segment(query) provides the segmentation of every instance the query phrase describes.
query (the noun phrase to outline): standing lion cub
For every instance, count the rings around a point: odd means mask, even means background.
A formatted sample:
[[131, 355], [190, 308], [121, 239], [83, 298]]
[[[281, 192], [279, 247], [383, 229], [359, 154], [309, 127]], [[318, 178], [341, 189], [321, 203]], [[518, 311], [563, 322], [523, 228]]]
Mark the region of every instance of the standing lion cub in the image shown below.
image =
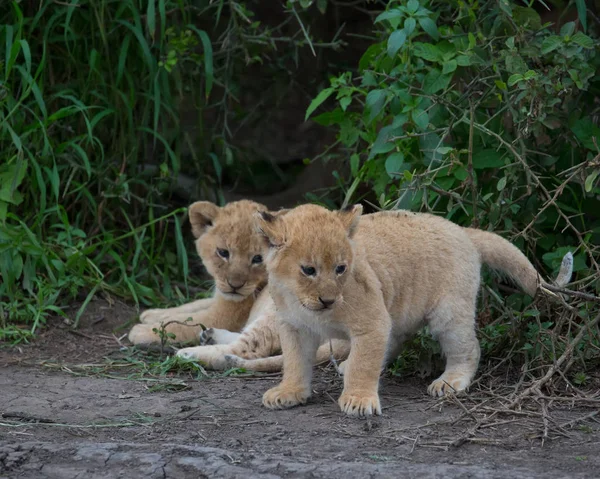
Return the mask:
[[[380, 371], [387, 359], [395, 357], [402, 342], [424, 325], [428, 325], [432, 334], [440, 343], [447, 362], [445, 372], [428, 387], [429, 393], [436, 396], [452, 391], [463, 391], [468, 387], [478, 367], [480, 348], [475, 332], [475, 310], [482, 262], [508, 274], [532, 297], [542, 281], [529, 260], [514, 246], [496, 234], [458, 226], [442, 218], [403, 211], [371, 214], [361, 218], [362, 207], [357, 205], [341, 211], [332, 212], [316, 205], [302, 205], [277, 218], [265, 212], [258, 214], [257, 223], [270, 245], [267, 261], [269, 289], [280, 319], [279, 331], [284, 365], [283, 382], [264, 393], [263, 404], [269, 408], [286, 408], [305, 403], [310, 395], [313, 360], [320, 344], [327, 338], [350, 339], [350, 353], [345, 366], [343, 392], [338, 402], [343, 411], [351, 415], [381, 414], [378, 388]], [[568, 256], [565, 262], [567, 269], [562, 282], [567, 283], [572, 273], [572, 258]]]

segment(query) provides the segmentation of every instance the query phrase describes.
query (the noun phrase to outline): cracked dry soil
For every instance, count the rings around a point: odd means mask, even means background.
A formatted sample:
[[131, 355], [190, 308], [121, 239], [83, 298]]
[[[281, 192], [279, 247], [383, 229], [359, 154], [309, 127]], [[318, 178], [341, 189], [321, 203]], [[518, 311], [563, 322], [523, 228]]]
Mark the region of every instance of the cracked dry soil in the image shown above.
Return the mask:
[[[455, 440], [466, 436], [474, 421], [464, 417], [460, 404], [436, 400], [426, 395], [427, 381], [389, 377], [382, 378], [381, 390], [384, 415], [370, 420], [350, 419], [341, 414], [334, 400], [341, 391], [341, 379], [328, 368], [316, 372], [314, 397], [306, 407], [283, 411], [267, 411], [259, 405], [262, 393], [278, 381], [278, 377], [235, 377], [185, 380], [189, 388], [175, 392], [153, 391], [152, 382], [75, 374], [75, 365], [98, 363], [123, 353], [111, 333], [136, 315], [129, 306], [92, 302], [80, 328], [75, 334], [59, 324], [48, 328], [33, 344], [17, 348], [0, 348], [0, 478], [107, 478], [298, 477], [333, 478], [362, 477], [427, 478], [579, 478], [599, 476], [600, 460], [597, 454], [600, 435], [597, 422], [568, 430], [566, 436], [544, 441], [529, 438], [535, 431], [508, 417], [485, 429], [476, 443]], [[566, 422], [587, 412], [565, 406], [553, 415]]]

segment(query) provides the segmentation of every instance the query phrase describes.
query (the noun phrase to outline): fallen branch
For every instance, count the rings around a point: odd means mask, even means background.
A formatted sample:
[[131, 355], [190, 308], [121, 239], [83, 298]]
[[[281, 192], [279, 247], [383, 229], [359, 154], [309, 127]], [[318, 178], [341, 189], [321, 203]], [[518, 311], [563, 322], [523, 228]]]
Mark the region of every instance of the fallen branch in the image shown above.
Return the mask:
[[570, 342], [565, 351], [557, 361], [551, 366], [543, 377], [536, 381], [511, 402], [507, 409], [512, 409], [523, 399], [528, 396], [533, 392], [539, 391], [541, 387], [549, 381], [564, 362], [570, 358], [575, 348], [582, 340], [587, 330], [596, 326], [600, 321], [600, 314], [598, 314], [591, 323], [582, 326], [576, 337]]

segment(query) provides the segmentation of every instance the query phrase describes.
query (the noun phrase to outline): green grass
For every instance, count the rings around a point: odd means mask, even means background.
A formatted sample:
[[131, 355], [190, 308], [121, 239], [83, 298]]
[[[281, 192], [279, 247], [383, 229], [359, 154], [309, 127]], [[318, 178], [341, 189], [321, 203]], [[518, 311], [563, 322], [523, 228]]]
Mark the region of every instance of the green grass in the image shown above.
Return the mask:
[[72, 364], [49, 362], [43, 362], [42, 366], [50, 370], [59, 370], [75, 376], [94, 377], [145, 382], [150, 392], [175, 392], [188, 389], [187, 381], [234, 376], [252, 376], [256, 373], [249, 373], [242, 369], [234, 368], [223, 371], [207, 371], [200, 362], [181, 359], [169, 353], [146, 351], [131, 347], [127, 348], [116, 354], [97, 362], [86, 364]]
[[[184, 21], [190, 19], [186, 3], [154, 0], [142, 11], [140, 2], [115, 0], [89, 1], [75, 1], [72, 7], [45, 0], [35, 9], [18, 2], [10, 2], [11, 10], [0, 17], [0, 67], [0, 284], [0, 340], [16, 343], [29, 340], [52, 315], [66, 316], [63, 305], [78, 302], [81, 306], [70, 320], [75, 328], [90, 299], [100, 293], [131, 298], [137, 305], [162, 303], [189, 297], [189, 265], [182, 230], [186, 209], [174, 207], [166, 194], [171, 177], [178, 173], [183, 139], [177, 130], [176, 96], [192, 83], [204, 85], [201, 91], [190, 91], [187, 98], [203, 106], [213, 84], [212, 49], [206, 33], [197, 28], [166, 27], [167, 13], [178, 9]], [[150, 149], [161, 176], [140, 175], [140, 167]], [[196, 62], [198, 69], [173, 69], [177, 63]], [[191, 54], [191, 47], [203, 45], [203, 52]], [[167, 70], [162, 58], [172, 58]]]

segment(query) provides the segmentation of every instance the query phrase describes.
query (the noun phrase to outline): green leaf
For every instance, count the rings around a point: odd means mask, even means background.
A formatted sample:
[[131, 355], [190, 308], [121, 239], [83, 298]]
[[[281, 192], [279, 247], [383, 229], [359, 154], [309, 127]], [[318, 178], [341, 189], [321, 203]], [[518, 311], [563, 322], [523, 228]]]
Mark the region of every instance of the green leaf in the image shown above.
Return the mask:
[[453, 173], [455, 178], [459, 180], [460, 181], [464, 181], [468, 178], [469, 174], [467, 170], [463, 166], [459, 166]]
[[471, 58], [469, 56], [465, 55], [460, 55], [456, 57], [456, 61], [459, 66], [470, 66], [471, 62]]
[[427, 128], [429, 124], [429, 117], [428, 113], [422, 110], [415, 110], [412, 112], [413, 120], [416, 125], [421, 131], [425, 131]]
[[374, 22], [375, 23], [381, 22], [385, 20], [397, 20], [401, 19], [404, 15], [403, 12], [398, 9], [394, 9], [389, 11], [384, 12], [377, 16]]
[[404, 157], [403, 153], [399, 152], [395, 152], [388, 156], [385, 162], [385, 167], [386, 171], [391, 178], [396, 178], [402, 175], [406, 168], [403, 168], [404, 162]]
[[428, 94], [434, 94], [446, 88], [450, 82], [453, 74], [444, 74], [438, 70], [434, 68], [425, 76], [423, 83], [423, 90]]
[[562, 45], [563, 41], [561, 37], [555, 35], [551, 35], [543, 40], [541, 50], [542, 54], [546, 54], [551, 52], [558, 48], [558, 47]]
[[506, 56], [505, 61], [506, 68], [509, 73], [523, 73], [528, 69], [527, 65], [521, 56], [517, 53], [513, 53]]
[[350, 158], [351, 173], [354, 178], [358, 175], [360, 163], [360, 158], [358, 154], [352, 154]]
[[312, 118], [314, 119], [312, 120], [321, 125], [326, 126], [330, 126], [334, 124], [340, 124], [346, 119], [346, 115], [344, 113], [341, 108], [337, 108], [330, 112], [325, 112]]
[[469, 32], [468, 35], [469, 50], [473, 49], [476, 45], [476, 39], [472, 32]]
[[590, 192], [592, 191], [593, 186], [596, 179], [600, 173], [600, 170], [596, 170], [589, 175], [588, 175], [585, 181], [585, 191], [589, 193]]
[[533, 8], [529, 7], [525, 7], [515, 6], [513, 10], [513, 17], [515, 22], [518, 26], [527, 27], [534, 30], [539, 30], [541, 27], [541, 20], [540, 16]]
[[341, 107], [343, 111], [346, 111], [347, 107], [351, 104], [352, 100], [352, 98], [351, 96], [348, 96], [344, 97], [339, 100], [340, 104]]
[[306, 111], [305, 118], [305, 122], [309, 118], [314, 111], [334, 92], [334, 88], [326, 88], [319, 93], [315, 99], [313, 99]]
[[349, 118], [346, 118], [340, 125], [340, 140], [344, 146], [349, 147], [353, 146], [358, 140], [359, 136], [359, 132], [357, 128], [353, 124]]
[[397, 30], [391, 34], [388, 40], [387, 49], [387, 53], [389, 57], [394, 57], [398, 51], [402, 46], [405, 42], [407, 38], [407, 33], [403, 30]]
[[576, 121], [571, 128], [571, 130], [575, 135], [580, 142], [587, 148], [595, 151], [595, 146], [593, 140], [594, 136], [600, 146], [600, 128], [595, 124], [588, 118], [583, 118]]
[[422, 29], [431, 37], [435, 40], [439, 40], [439, 33], [436, 25], [434, 21], [429, 18], [425, 17], [419, 17], [418, 21]]
[[[383, 49], [385, 43], [376, 43], [368, 47], [364, 54], [362, 56], [359, 61], [359, 70], [363, 71], [370, 67], [371, 64], [375, 62], [376, 59], [380, 53]], [[371, 75], [372, 76], [371, 72], [366, 71], [363, 76]], [[368, 85], [368, 80], [366, 81], [363, 77], [363, 85]]]
[[498, 182], [496, 187], [498, 191], [502, 191], [506, 186], [507, 182], [507, 177], [505, 176], [503, 176]]
[[577, 32], [571, 39], [571, 43], [572, 42], [582, 47], [587, 49], [591, 49], [594, 48], [594, 41], [588, 36], [581, 32]]
[[22, 51], [26, 66], [26, 71], [31, 74], [31, 65], [32, 63], [31, 58], [31, 54], [29, 46], [26, 40], [22, 39], [19, 42], [21, 46], [21, 51]]
[[418, 0], [409, 0], [406, 6], [408, 10], [411, 14], [415, 13], [419, 8], [419, 4]]
[[147, 30], [153, 42], [155, 38], [156, 22], [155, 0], [148, 0], [146, 15]]
[[476, 169], [497, 168], [505, 165], [505, 163], [502, 159], [504, 153], [491, 149], [483, 149], [485, 150], [480, 150], [473, 154], [472, 163], [473, 161], [473, 167]]
[[409, 35], [412, 34], [415, 29], [416, 25], [416, 21], [414, 18], [410, 17], [405, 20], [404, 25], [404, 29], [406, 33], [407, 36], [411, 36]]
[[454, 72], [457, 68], [457, 61], [455, 60], [451, 60], [443, 64], [443, 69], [442, 74], [446, 74]]
[[213, 54], [212, 44], [206, 32], [197, 28], [195, 25], [188, 24], [187, 27], [195, 32], [199, 37], [203, 46], [204, 56], [204, 71], [206, 79], [205, 84], [205, 95], [207, 99], [210, 94], [214, 79]]
[[413, 54], [416, 56], [432, 62], [436, 62], [442, 59], [442, 55], [440, 50], [434, 45], [427, 43], [415, 42], [413, 45]]
[[583, 27], [584, 31], [587, 31], [587, 13], [586, 4], [585, 0], [575, 0], [576, 8], [577, 6], [578, 16], [580, 21]]
[[379, 114], [383, 107], [385, 103], [386, 98], [386, 94], [384, 90], [373, 90], [368, 93], [366, 100], [366, 106], [369, 112], [369, 122], [372, 122], [375, 117]]
[[575, 22], [570, 21], [572, 22], [568, 22], [563, 25], [560, 31], [560, 35], [564, 37], [569, 37], [574, 34], [573, 33], [575, 30]]
[[523, 75], [519, 74], [512, 74], [508, 79], [507, 85], [510, 87], [523, 80]]
[[568, 72], [571, 78], [575, 84], [576, 84], [577, 88], [581, 89], [585, 88], [579, 76], [579, 72], [575, 69], [568, 69]]
[[443, 157], [438, 149], [443, 143], [442, 139], [437, 133], [430, 132], [429, 134], [423, 135], [419, 137], [419, 146], [421, 151], [423, 155], [423, 160], [426, 165], [433, 163], [440, 163]]
[[375, 155], [389, 152], [395, 148], [394, 142], [388, 140], [403, 133], [403, 129], [398, 127], [396, 128], [390, 125], [383, 128], [379, 131], [377, 138], [374, 143], [369, 154], [369, 159], [372, 159]]
[[22, 195], [17, 190], [24, 178], [27, 170], [27, 161], [17, 161], [9, 165], [4, 166], [0, 171], [0, 200], [17, 205], [22, 202]]
[[504, 82], [500, 80], [495, 80], [495, 85], [501, 90], [506, 91], [507, 89], [507, 84]]

